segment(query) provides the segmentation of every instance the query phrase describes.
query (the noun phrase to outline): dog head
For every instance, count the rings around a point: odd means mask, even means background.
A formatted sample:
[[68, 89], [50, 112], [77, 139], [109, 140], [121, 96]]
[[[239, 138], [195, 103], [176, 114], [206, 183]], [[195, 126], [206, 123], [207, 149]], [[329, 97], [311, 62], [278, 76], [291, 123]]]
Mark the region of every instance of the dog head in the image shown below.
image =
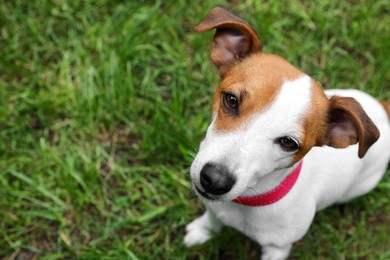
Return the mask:
[[337, 97], [327, 98], [321, 86], [315, 81], [282, 58], [276, 55], [263, 53], [260, 40], [255, 30], [245, 22], [224, 9], [216, 7], [193, 29], [198, 32], [216, 29], [211, 48], [211, 60], [217, 66], [222, 80], [215, 92], [212, 104], [213, 118], [191, 168], [191, 175], [195, 191], [206, 199], [231, 200], [242, 194], [250, 185], [279, 170], [289, 168], [302, 159], [312, 147], [327, 145], [337, 148], [343, 148], [359, 142], [358, 156], [363, 157], [369, 148], [379, 137], [378, 130], [357, 102], [353, 98]]

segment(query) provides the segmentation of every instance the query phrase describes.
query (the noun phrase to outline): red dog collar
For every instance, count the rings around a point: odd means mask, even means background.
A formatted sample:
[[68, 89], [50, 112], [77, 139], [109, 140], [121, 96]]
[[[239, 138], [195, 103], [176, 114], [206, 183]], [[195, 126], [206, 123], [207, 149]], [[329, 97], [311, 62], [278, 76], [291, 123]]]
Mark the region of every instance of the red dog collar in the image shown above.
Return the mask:
[[249, 206], [262, 206], [271, 204], [276, 202], [283, 198], [293, 187], [295, 184], [301, 171], [303, 160], [301, 160], [295, 169], [288, 175], [285, 178], [281, 183], [272, 190], [265, 193], [252, 196], [248, 197], [240, 196], [234, 199], [233, 202], [244, 205]]

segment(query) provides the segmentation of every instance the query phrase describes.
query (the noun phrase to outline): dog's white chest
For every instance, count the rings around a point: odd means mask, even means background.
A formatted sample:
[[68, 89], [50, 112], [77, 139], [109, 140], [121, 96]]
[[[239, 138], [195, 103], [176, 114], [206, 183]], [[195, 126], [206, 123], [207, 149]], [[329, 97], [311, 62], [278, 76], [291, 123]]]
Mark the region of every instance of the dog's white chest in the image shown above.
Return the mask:
[[[252, 207], [239, 205], [234, 203], [221, 203], [219, 202], [207, 203], [208, 207], [223, 224], [232, 227], [261, 244], [267, 244], [276, 239], [282, 242], [285, 240], [286, 242], [293, 238], [300, 238], [305, 234], [314, 216], [314, 211], [315, 205], [309, 198], [299, 210], [290, 207], [288, 212], [282, 213], [286, 209], [285, 207], [293, 197], [292, 195], [289, 199], [288, 196], [285, 201], [266, 206]], [[302, 212], [306, 212], [306, 214], [302, 214]]]
[[262, 223], [262, 214], [253, 208], [231, 204], [221, 203], [212, 203], [212, 205], [209, 205], [217, 217], [223, 223], [227, 226], [230, 226], [243, 233], [252, 239], [257, 240], [259, 235], [263, 233], [264, 227]]

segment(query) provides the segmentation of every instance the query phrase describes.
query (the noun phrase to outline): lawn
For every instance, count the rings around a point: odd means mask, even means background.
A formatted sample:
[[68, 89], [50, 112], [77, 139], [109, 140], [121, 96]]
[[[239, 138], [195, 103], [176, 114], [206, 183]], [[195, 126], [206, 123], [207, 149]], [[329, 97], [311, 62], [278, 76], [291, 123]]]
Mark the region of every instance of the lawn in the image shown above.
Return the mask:
[[[0, 215], [0, 259], [54, 259], [58, 258], [103, 259], [258, 259], [259, 251], [257, 244], [230, 228], [223, 229], [224, 235], [203, 245], [188, 249], [182, 245], [185, 225], [203, 211], [202, 205], [191, 191], [189, 167], [210, 120], [210, 104], [214, 87], [218, 81], [217, 72], [209, 60], [209, 49], [212, 32], [197, 34], [190, 29], [213, 7], [219, 4], [228, 7], [253, 25], [259, 33], [266, 52], [277, 53], [319, 81], [327, 88], [354, 88], [363, 90], [378, 98], [390, 100], [390, 0], [366, 1], [228, 1], [147, 1], [82, 1], [17, 0], [0, 2]], [[291, 259], [390, 259], [390, 169], [375, 191], [348, 204], [329, 208], [318, 214], [308, 234], [294, 246]]]

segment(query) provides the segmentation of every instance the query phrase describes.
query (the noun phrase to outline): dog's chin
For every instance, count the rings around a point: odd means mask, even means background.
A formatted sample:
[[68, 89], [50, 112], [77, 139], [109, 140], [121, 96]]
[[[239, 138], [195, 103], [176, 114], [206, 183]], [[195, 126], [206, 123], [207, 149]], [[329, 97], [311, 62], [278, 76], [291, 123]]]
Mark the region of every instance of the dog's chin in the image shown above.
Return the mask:
[[218, 200], [207, 193], [198, 188], [196, 185], [194, 185], [193, 188], [195, 192], [198, 196], [199, 197], [203, 199], [212, 200]]
[[193, 189], [197, 196], [203, 199], [210, 201], [224, 201], [226, 202], [234, 200], [234, 199], [240, 195], [231, 197], [227, 194], [220, 195], [216, 195], [210, 194], [204, 191], [200, 188], [199, 188], [195, 185], [193, 185]]

